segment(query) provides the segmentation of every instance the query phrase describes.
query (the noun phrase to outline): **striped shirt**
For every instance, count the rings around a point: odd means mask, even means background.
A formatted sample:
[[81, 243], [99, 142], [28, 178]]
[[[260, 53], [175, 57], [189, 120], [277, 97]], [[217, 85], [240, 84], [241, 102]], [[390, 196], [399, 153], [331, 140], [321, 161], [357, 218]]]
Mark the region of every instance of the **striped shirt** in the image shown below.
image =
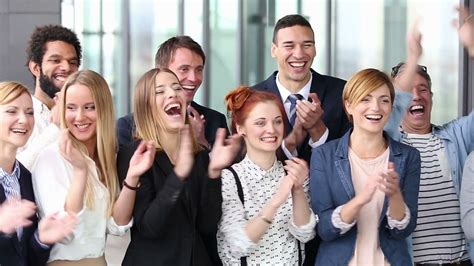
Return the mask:
[[402, 142], [418, 149], [421, 156], [421, 171], [418, 204], [418, 213], [417, 226], [413, 234], [413, 247], [414, 261], [417, 263], [450, 263], [468, 259], [468, 255], [466, 249], [466, 244], [460, 221], [460, 210], [459, 199], [454, 187], [450, 173], [447, 159], [445, 153], [445, 149], [441, 140], [431, 133], [422, 135], [416, 134], [408, 134]]

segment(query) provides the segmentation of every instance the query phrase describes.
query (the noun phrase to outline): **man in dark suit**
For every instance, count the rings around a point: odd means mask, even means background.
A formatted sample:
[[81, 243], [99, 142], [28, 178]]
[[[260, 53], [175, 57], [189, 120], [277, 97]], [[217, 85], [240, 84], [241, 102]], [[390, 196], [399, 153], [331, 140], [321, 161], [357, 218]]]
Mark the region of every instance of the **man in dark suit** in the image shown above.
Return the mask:
[[[193, 100], [194, 95], [202, 83], [203, 77], [203, 72], [206, 58], [201, 46], [188, 36], [175, 36], [162, 43], [155, 56], [155, 67], [168, 68], [176, 74], [184, 90], [187, 100], [190, 104], [188, 110], [192, 127], [198, 143], [209, 150], [214, 142], [216, 132], [218, 128], [227, 128], [226, 118], [222, 113], [207, 107], [200, 105]], [[131, 114], [118, 119], [117, 123], [119, 144], [123, 145], [129, 142], [133, 139], [133, 115]]]
[[[314, 33], [310, 24], [305, 18], [299, 15], [287, 15], [279, 20], [275, 25], [271, 50], [272, 57], [277, 60], [278, 68], [268, 79], [254, 86], [254, 89], [272, 92], [281, 98], [287, 112], [288, 119], [286, 121], [287, 136], [282, 146], [284, 152], [287, 157], [296, 156], [305, 159], [309, 164], [311, 155], [311, 149], [333, 139], [341, 137], [351, 125], [345, 114], [342, 101], [342, 92], [346, 81], [337, 78], [320, 74], [311, 69], [312, 64], [316, 53], [314, 37]], [[306, 244], [306, 254], [305, 265], [314, 265], [315, 257], [319, 243], [318, 237]], [[290, 123], [293, 116], [294, 124]]]
[[[9, 176], [0, 166], [0, 265], [4, 266], [13, 265], [28, 266], [45, 265], [49, 255], [52, 244], [61, 240], [72, 232], [76, 219], [71, 216], [65, 216], [60, 218], [56, 215], [51, 215], [47, 216], [38, 223], [38, 219], [35, 211], [34, 196], [30, 172], [21, 164], [17, 163], [14, 168], [13, 172]], [[15, 186], [9, 186], [7, 191], [6, 184], [14, 183], [10, 180], [15, 177], [18, 181], [18, 187], [19, 191], [16, 191]], [[21, 200], [17, 199], [11, 199], [8, 195], [13, 193], [17, 193], [21, 196]]]

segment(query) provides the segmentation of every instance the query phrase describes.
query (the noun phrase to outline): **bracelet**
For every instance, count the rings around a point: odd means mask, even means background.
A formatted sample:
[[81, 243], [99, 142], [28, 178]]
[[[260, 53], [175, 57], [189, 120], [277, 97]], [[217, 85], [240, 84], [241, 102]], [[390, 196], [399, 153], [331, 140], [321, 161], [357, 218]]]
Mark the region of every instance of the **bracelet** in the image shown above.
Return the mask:
[[123, 179], [122, 186], [134, 191], [138, 190], [141, 185], [140, 181], [138, 182], [136, 187], [131, 186], [124, 180]]
[[271, 223], [272, 225], [272, 221], [267, 218], [263, 215], [260, 214], [259, 217], [266, 223], [270, 225]]

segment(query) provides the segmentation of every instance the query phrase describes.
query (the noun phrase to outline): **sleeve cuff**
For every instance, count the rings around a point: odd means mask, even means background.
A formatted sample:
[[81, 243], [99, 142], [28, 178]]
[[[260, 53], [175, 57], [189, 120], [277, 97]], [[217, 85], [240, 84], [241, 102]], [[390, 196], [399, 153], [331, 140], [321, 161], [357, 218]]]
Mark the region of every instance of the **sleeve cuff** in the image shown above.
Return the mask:
[[341, 215], [341, 213], [342, 207], [345, 205], [340, 205], [342, 206], [338, 206], [333, 212], [331, 217], [331, 221], [334, 227], [340, 229], [340, 235], [342, 235], [349, 231], [356, 223], [356, 220], [350, 224], [343, 222], [340, 215]]
[[298, 155], [298, 153], [296, 149], [292, 152], [289, 151], [286, 147], [285, 140], [283, 140], [281, 146], [282, 149], [286, 157], [289, 159], [294, 158], [292, 157], [297, 157]]
[[110, 217], [110, 218], [107, 225], [108, 229], [108, 232], [113, 235], [120, 236], [126, 235], [124, 234], [129, 231], [133, 224], [133, 219], [132, 217], [128, 224], [124, 225], [117, 225], [117, 224], [113, 218], [114, 217]]
[[328, 128], [327, 127], [325, 131], [318, 141], [313, 141], [310, 137], [308, 144], [312, 147], [310, 148], [315, 148], [319, 146], [320, 146], [326, 142], [328, 138], [329, 132]]
[[410, 211], [406, 204], [405, 205], [405, 214], [404, 218], [400, 221], [396, 220], [389, 215], [389, 211], [388, 209], [386, 214], [387, 216], [387, 220], [389, 228], [392, 229], [397, 228], [395, 229], [401, 230], [405, 229], [408, 225], [410, 221]]

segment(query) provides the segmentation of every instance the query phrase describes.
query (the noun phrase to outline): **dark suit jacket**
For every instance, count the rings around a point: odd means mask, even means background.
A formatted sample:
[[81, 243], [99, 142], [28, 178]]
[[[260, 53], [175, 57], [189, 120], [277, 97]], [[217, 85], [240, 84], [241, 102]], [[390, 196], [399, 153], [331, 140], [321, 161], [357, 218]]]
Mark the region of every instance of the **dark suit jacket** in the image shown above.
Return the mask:
[[[324, 111], [323, 120], [329, 131], [329, 133], [327, 141], [334, 139], [340, 138], [351, 126], [345, 113], [342, 101], [342, 94], [346, 81], [333, 77], [320, 74], [311, 69], [312, 79], [310, 93], [316, 93], [320, 101]], [[254, 89], [270, 92], [276, 94], [280, 100], [282, 95], [279, 92], [276, 82], [277, 70], [266, 80], [253, 86]], [[314, 239], [305, 244], [305, 249], [306, 257], [303, 265], [314, 265], [315, 259], [320, 241], [318, 234]], [[311, 155], [311, 147], [308, 143], [310, 137], [308, 136], [300, 147], [298, 147], [298, 156], [306, 160], [309, 166]], [[287, 118], [285, 122], [287, 134], [292, 130], [292, 128]]]
[[[7, 235], [0, 233], [0, 266], [16, 266], [20, 265], [25, 266], [34, 266], [45, 265], [46, 262], [49, 256], [50, 249], [45, 249], [40, 246], [34, 235], [38, 225], [38, 219], [36, 215], [31, 217], [32, 225], [23, 228], [21, 239], [18, 239], [17, 234]], [[19, 178], [21, 198], [34, 202], [35, 200], [31, 178], [31, 174], [20, 162], [20, 180]], [[0, 204], [2, 204], [6, 199], [3, 185], [0, 185]]]
[[[199, 114], [203, 114], [206, 121], [205, 126], [205, 137], [208, 142], [212, 145], [215, 139], [215, 135], [218, 128], [225, 128], [228, 135], [229, 133], [227, 125], [226, 118], [222, 113], [198, 104], [195, 101], [191, 102], [191, 106], [197, 110]], [[133, 140], [133, 135], [135, 127], [133, 119], [133, 114], [129, 114], [125, 116], [118, 119], [117, 121], [118, 139], [119, 145], [123, 145], [129, 143]]]
[[[134, 224], [131, 230], [131, 240], [122, 265], [137, 265], [141, 266], [152, 265], [212, 265], [210, 257], [214, 256], [213, 252], [217, 252], [216, 247], [215, 235], [217, 231], [217, 224], [221, 216], [221, 206], [222, 200], [220, 179], [209, 179], [207, 173], [209, 158], [206, 151], [199, 152], [195, 157], [195, 161], [190, 175], [184, 182], [179, 180], [175, 174], [171, 163], [165, 152], [157, 151], [153, 166], [140, 177], [141, 185], [137, 192], [133, 215], [134, 219]], [[127, 145], [120, 147], [117, 162], [118, 171], [120, 182], [125, 178], [130, 160], [139, 142], [135, 141]], [[205, 240], [214, 239], [210, 243]]]
[[[312, 93], [316, 93], [320, 101], [324, 111], [323, 120], [329, 131], [328, 141], [334, 139], [340, 138], [351, 126], [345, 113], [342, 102], [342, 92], [346, 81], [337, 78], [320, 74], [311, 69], [312, 77], [312, 81], [310, 91]], [[281, 100], [281, 96], [276, 83], [277, 70], [266, 80], [253, 86], [254, 89], [271, 92], [277, 95]], [[311, 147], [308, 145], [309, 135], [301, 147], [298, 148], [298, 153], [299, 157], [305, 159], [309, 164], [311, 153]], [[287, 119], [286, 124], [287, 134], [291, 131], [292, 127]]]

